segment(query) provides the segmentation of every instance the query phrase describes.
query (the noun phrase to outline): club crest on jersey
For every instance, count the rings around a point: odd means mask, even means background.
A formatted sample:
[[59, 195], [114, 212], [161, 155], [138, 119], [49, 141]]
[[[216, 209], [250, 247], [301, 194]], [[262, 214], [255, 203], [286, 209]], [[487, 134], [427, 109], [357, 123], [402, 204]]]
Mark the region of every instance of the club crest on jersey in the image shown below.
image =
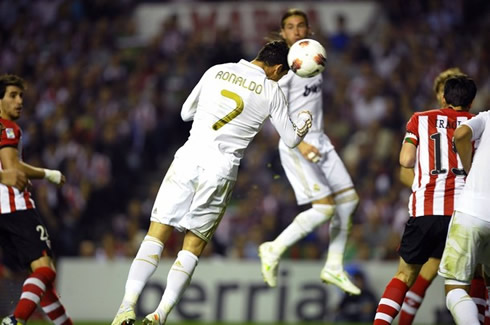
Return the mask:
[[13, 139], [15, 138], [15, 134], [13, 129], [11, 128], [7, 128], [5, 129], [6, 135], [6, 137], [9, 139]]

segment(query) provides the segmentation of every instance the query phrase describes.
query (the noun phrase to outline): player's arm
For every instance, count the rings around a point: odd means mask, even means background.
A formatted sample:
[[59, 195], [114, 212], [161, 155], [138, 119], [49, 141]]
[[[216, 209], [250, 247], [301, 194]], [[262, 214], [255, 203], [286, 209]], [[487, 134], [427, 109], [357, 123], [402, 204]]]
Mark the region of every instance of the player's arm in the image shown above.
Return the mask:
[[197, 111], [197, 108], [201, 91], [205, 78], [209, 74], [207, 71], [201, 78], [197, 85], [193, 89], [185, 101], [182, 107], [181, 113], [181, 117], [183, 121], [192, 121]]
[[461, 160], [464, 169], [467, 174], [470, 170], [473, 150], [472, 139], [473, 133], [471, 127], [465, 125], [461, 125], [455, 130], [454, 137], [454, 141], [457, 152]]
[[310, 161], [315, 163], [319, 161], [321, 159], [321, 155], [318, 149], [314, 146], [304, 141], [301, 141], [298, 145], [297, 147], [300, 152], [304, 158]]
[[41, 179], [45, 178], [52, 183], [59, 185], [63, 185], [65, 181], [64, 175], [62, 175], [60, 171], [40, 168], [28, 164], [20, 160], [17, 148], [9, 146], [7, 146], [0, 149], [0, 160], [3, 168], [8, 169], [14, 169], [23, 172], [30, 179]]
[[411, 187], [413, 183], [415, 177], [414, 168], [416, 159], [416, 155], [418, 143], [418, 115], [414, 113], [407, 123], [407, 129], [402, 145], [399, 156], [400, 172], [400, 180], [405, 186]]
[[400, 181], [405, 185], [411, 187], [414, 179], [414, 169], [416, 154], [416, 147], [413, 143], [407, 142], [403, 142], [399, 157], [399, 162], [401, 167], [400, 170]]
[[305, 111], [300, 112], [293, 122], [293, 121], [289, 115], [286, 101], [283, 93], [278, 87], [272, 97], [270, 103], [271, 106], [270, 111], [270, 118], [273, 125], [276, 129], [284, 142], [288, 147], [293, 148], [297, 146], [302, 141], [312, 124], [311, 112]]

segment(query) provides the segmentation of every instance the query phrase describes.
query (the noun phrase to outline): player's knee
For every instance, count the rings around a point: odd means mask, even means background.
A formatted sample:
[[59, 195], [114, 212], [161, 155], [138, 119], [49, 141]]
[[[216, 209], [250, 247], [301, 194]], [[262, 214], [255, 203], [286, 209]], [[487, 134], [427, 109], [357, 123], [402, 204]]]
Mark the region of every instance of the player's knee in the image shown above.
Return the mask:
[[352, 188], [348, 190], [339, 194], [335, 195], [335, 202], [337, 205], [344, 204], [348, 204], [352, 205], [355, 209], [359, 203], [359, 197], [357, 193], [354, 188]]
[[294, 221], [306, 232], [312, 232], [315, 228], [331, 219], [335, 212], [335, 205], [319, 204], [313, 204], [312, 208], [308, 209], [309, 210], [304, 211], [297, 216]]
[[454, 306], [461, 302], [465, 300], [471, 300], [471, 298], [465, 290], [460, 288], [456, 288], [456, 289], [451, 290], [447, 293], [446, 298], [446, 305], [449, 310], [453, 310]]
[[46, 266], [42, 266], [33, 270], [33, 276], [40, 279], [46, 285], [48, 285], [54, 283], [56, 278], [56, 272], [52, 267]]
[[415, 281], [417, 276], [417, 274], [415, 274], [407, 270], [398, 270], [395, 276], [398, 279], [403, 282], [409, 287], [411, 287]]

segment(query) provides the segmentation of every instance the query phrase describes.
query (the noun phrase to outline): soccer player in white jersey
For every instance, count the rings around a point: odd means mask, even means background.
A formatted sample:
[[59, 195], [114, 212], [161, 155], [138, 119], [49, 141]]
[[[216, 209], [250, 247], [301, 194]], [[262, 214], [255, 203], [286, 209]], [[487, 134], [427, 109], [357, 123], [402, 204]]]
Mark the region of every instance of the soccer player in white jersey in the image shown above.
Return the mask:
[[143, 324], [164, 324], [169, 313], [178, 301], [189, 283], [200, 256], [206, 244], [210, 240], [224, 213], [235, 183], [240, 162], [245, 150], [264, 123], [269, 118], [288, 147], [294, 147], [301, 141], [311, 126], [311, 113], [303, 111], [290, 118], [286, 100], [277, 82], [288, 70], [287, 58], [288, 46], [282, 40], [266, 43], [254, 60], [217, 65], [206, 71], [183, 105], [181, 115], [184, 121], [193, 121], [189, 139], [177, 152], [160, 188], [152, 210], [150, 228], [130, 268], [122, 303], [112, 325], [134, 324], [135, 320], [134, 306], [146, 282], [156, 269], [165, 243], [174, 229], [186, 232], [182, 248], [168, 274], [166, 288], [159, 305], [155, 311], [144, 318]]
[[[277, 276], [280, 258], [285, 250], [313, 231], [319, 226], [329, 221], [330, 241], [326, 262], [320, 274], [322, 281], [336, 285], [349, 294], [359, 295], [361, 290], [351, 282], [343, 268], [343, 257], [348, 235], [351, 228], [351, 218], [359, 202], [358, 196], [354, 188], [351, 178], [325, 132], [323, 126], [322, 78], [321, 74], [311, 78], [301, 78], [290, 71], [287, 76], [280, 80], [280, 85], [288, 100], [291, 114], [296, 114], [303, 109], [310, 110], [314, 118], [314, 123], [310, 131], [303, 141], [294, 149], [289, 148], [282, 139], [279, 144], [279, 151], [282, 165], [295, 193], [298, 205], [311, 204], [310, 208], [297, 215], [289, 226], [273, 241], [263, 243], [259, 248], [259, 253], [261, 260], [261, 269], [265, 282], [272, 287], [277, 286]], [[296, 41], [307, 37], [311, 34], [306, 13], [297, 9], [290, 9], [282, 16], [280, 36], [291, 46]]]
[[[465, 185], [456, 204], [455, 210], [451, 221], [444, 251], [438, 274], [445, 278], [446, 304], [457, 324], [472, 325], [480, 324], [477, 306], [468, 294], [471, 280], [478, 262], [483, 264], [485, 276], [490, 280], [490, 211], [488, 207], [488, 202], [490, 195], [490, 112], [486, 111], [479, 114], [471, 120], [467, 121], [457, 128], [454, 135], [455, 146], [460, 157], [464, 169], [468, 174]], [[473, 143], [476, 141], [480, 142], [473, 156]]]
[[409, 200], [409, 213], [410, 217], [406, 224], [399, 248], [400, 260], [398, 270], [386, 287], [378, 306], [374, 322], [375, 325], [390, 324], [399, 312], [406, 293], [417, 277], [423, 264], [431, 258], [441, 258], [447, 234], [450, 218], [454, 209], [454, 204], [464, 185], [465, 179], [465, 174], [460, 160], [452, 145], [453, 134], [458, 125], [474, 116], [468, 111], [476, 94], [476, 87], [474, 81], [464, 76], [458, 76], [445, 81], [444, 94], [445, 108], [414, 113], [407, 124], [407, 131], [400, 153], [400, 165], [404, 168], [409, 169], [413, 168], [414, 174], [412, 188], [412, 193]]
[[[3, 250], [8, 265], [18, 270], [29, 270], [30, 274], [23, 284], [21, 295], [12, 315], [5, 317], [2, 321], [2, 325], [25, 324], [39, 305], [54, 324], [67, 325], [73, 324], [60, 301], [54, 287], [56, 272], [52, 257], [53, 255], [47, 230], [37, 211], [30, 192], [26, 189], [6, 184], [0, 184], [0, 245]], [[0, 169], [12, 169], [21, 171], [29, 179], [45, 179], [59, 186], [63, 185], [65, 181], [64, 175], [59, 170], [52, 170], [35, 167], [26, 163], [22, 159], [22, 131], [15, 121], [20, 118], [23, 107], [24, 80], [16, 75], [5, 74], [0, 77]]]

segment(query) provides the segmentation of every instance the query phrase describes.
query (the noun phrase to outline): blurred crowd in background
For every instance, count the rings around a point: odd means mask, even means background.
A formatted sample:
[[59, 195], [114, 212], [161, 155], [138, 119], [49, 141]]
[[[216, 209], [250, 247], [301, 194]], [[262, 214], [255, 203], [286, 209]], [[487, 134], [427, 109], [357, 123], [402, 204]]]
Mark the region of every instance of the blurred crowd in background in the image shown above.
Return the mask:
[[[102, 261], [134, 256], [147, 229], [153, 201], [175, 151], [187, 138], [190, 125], [180, 119], [181, 105], [205, 70], [215, 64], [253, 58], [256, 53], [247, 53], [241, 39], [227, 29], [220, 31], [213, 42], [202, 39], [200, 33], [188, 33], [180, 27], [178, 17], [174, 16], [162, 22], [159, 33], [146, 43], [139, 39], [132, 13], [140, 1], [21, 0], [17, 1], [0, 1], [0, 72], [19, 74], [28, 81], [20, 124], [23, 129], [23, 152], [26, 161], [34, 165], [61, 170], [68, 180], [61, 190], [43, 181], [33, 181], [33, 192], [38, 209], [47, 225], [57, 256], [91, 256]], [[489, 1], [397, 0], [380, 0], [376, 19], [361, 33], [348, 33], [348, 17], [338, 14], [335, 28], [326, 34], [315, 30], [315, 37], [325, 45], [328, 55], [323, 92], [326, 130], [349, 170], [361, 199], [355, 216], [346, 254], [346, 262], [398, 259], [396, 249], [408, 215], [407, 206], [410, 191], [398, 181], [398, 155], [407, 120], [413, 112], [438, 107], [431, 85], [435, 76], [448, 67], [457, 66], [474, 79], [479, 91], [472, 113], [490, 108], [490, 5]], [[206, 256], [257, 259], [257, 245], [274, 237], [305, 207], [297, 206], [294, 195], [281, 167], [277, 150], [278, 134], [268, 123], [246, 152], [231, 203], [213, 240], [206, 249]], [[291, 259], [322, 259], [328, 246], [328, 226], [324, 225], [286, 253]], [[165, 255], [174, 256], [180, 246], [181, 234], [176, 233], [163, 250]]]

